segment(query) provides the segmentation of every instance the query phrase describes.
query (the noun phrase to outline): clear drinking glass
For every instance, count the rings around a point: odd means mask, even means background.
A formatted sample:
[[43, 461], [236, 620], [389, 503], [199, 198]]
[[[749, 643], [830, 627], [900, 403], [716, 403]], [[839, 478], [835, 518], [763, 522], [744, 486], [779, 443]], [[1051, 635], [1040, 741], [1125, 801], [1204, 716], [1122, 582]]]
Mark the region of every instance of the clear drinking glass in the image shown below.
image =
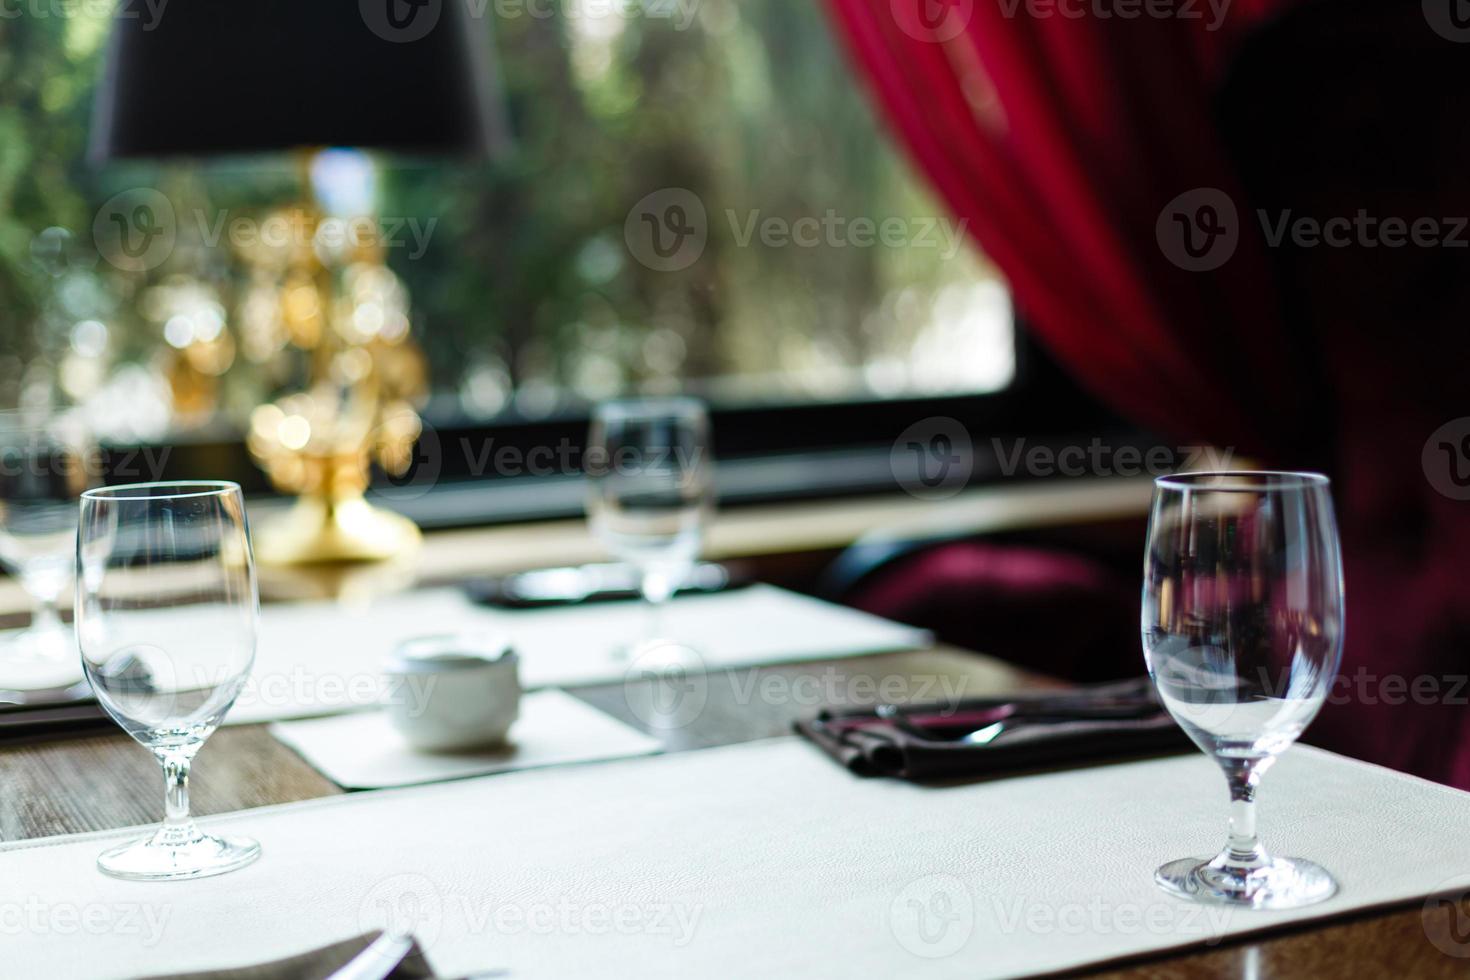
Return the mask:
[[714, 497], [708, 416], [702, 404], [691, 398], [651, 398], [603, 403], [595, 409], [589, 439], [587, 461], [589, 519], [595, 534], [613, 556], [639, 569], [642, 593], [650, 611], [648, 629], [634, 652], [660, 645], [661, 608], [687, 579], [698, 558]]
[[1194, 741], [1224, 769], [1231, 799], [1228, 843], [1218, 856], [1171, 861], [1156, 872], [1156, 881], [1166, 892], [1195, 901], [1261, 908], [1292, 908], [1325, 900], [1337, 890], [1326, 870], [1306, 860], [1268, 855], [1257, 838], [1253, 800], [1261, 777], [1312, 721], [1326, 697], [1340, 664], [1344, 617], [1340, 547], [1328, 479], [1311, 473], [1242, 472], [1185, 474], [1157, 479], [1148, 536], [1142, 615], [1142, 638], [1149, 671], [1168, 710]]
[[0, 411], [0, 562], [14, 574], [32, 601], [31, 623], [27, 629], [7, 634], [0, 641], [0, 700], [20, 703], [53, 699], [86, 690], [76, 658], [71, 627], [63, 622], [57, 610], [61, 599], [72, 588], [78, 496], [99, 480], [98, 458], [84, 435], [66, 422], [45, 411]]
[[97, 861], [103, 872], [125, 879], [204, 878], [241, 867], [259, 857], [259, 844], [249, 839], [208, 836], [191, 820], [188, 803], [190, 761], [226, 715], [246, 681], [254, 658], [258, 617], [257, 585], [248, 525], [239, 486], [224, 482], [122, 485], [83, 493], [76, 553], [79, 576], [76, 625], [83, 666], [101, 705], [129, 734], [157, 757], [164, 771], [166, 791], [165, 821], [154, 835], [104, 852]]

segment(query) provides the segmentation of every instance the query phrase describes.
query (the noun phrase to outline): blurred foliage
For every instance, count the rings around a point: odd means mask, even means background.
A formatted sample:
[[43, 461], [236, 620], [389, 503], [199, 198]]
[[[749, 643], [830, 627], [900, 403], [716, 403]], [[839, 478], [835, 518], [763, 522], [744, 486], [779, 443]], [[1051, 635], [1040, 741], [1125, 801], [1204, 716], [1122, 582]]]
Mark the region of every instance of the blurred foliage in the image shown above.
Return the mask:
[[[413, 296], [414, 335], [428, 354], [438, 406], [488, 417], [507, 409], [538, 416], [627, 390], [687, 388], [722, 400], [840, 398], [986, 385], [1009, 369], [992, 364], [967, 382], [939, 352], [932, 383], [912, 354], [934, 322], [943, 292], [968, 289], [989, 275], [969, 249], [831, 246], [775, 248], [738, 239], [753, 217], [935, 218], [941, 215], [883, 138], [817, 4], [772, 0], [694, 0], [630, 8], [632, 15], [591, 17], [577, 0], [538, 6], [554, 16], [486, 17], [508, 99], [516, 145], [508, 156], [485, 164], [403, 168], [383, 160], [377, 208], [385, 220], [434, 221], [428, 249], [390, 248], [388, 260]], [[290, 160], [211, 163], [183, 169], [126, 165], [96, 172], [85, 161], [87, 122], [107, 23], [78, 4], [73, 15], [0, 19], [0, 389], [16, 387], [24, 364], [57, 366], [81, 319], [107, 324], [109, 373], [129, 364], [155, 367], [160, 328], [137, 311], [142, 282], [97, 261], [90, 239], [95, 210], [109, 195], [144, 182], [210, 213], [260, 213], [301, 193]], [[630, 207], [652, 192], [674, 187], [692, 190], [708, 208], [709, 242], [702, 259], [680, 272], [657, 272], [635, 261], [623, 239]], [[228, 310], [235, 257], [181, 221], [177, 253], [148, 280], [184, 275], [215, 287]], [[234, 418], [290, 380], [282, 370], [241, 363], [225, 380], [224, 404]], [[647, 12], [669, 6], [698, 12], [692, 24]], [[1008, 333], [992, 355], [1008, 357]]]
[[0, 18], [0, 355], [36, 356], [41, 353], [42, 340], [31, 328], [49, 299], [52, 283], [45, 267], [45, 256], [33, 256], [33, 239], [47, 227], [82, 228], [90, 224], [88, 192], [92, 183], [84, 157], [97, 53], [108, 25], [99, 17]]

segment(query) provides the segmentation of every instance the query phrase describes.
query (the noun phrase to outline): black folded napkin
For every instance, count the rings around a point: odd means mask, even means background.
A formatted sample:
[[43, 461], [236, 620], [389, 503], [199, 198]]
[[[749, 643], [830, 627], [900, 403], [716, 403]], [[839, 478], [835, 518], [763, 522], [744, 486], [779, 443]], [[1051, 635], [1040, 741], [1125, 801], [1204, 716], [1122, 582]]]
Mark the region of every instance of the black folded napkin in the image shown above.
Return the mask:
[[948, 707], [897, 707], [885, 705], [875, 709], [824, 711], [814, 719], [796, 722], [796, 729], [853, 772], [865, 776], [888, 776], [912, 780], [934, 780], [984, 775], [1060, 764], [1186, 750], [1193, 744], [1160, 704], [1150, 680], [1142, 679], [1015, 697], [964, 701]]
[[[370, 933], [308, 952], [264, 964], [187, 974], [173, 974], [150, 977], [145, 980], [325, 980], [345, 966], [380, 937], [382, 933]], [[436, 977], [416, 943], [390, 975], [387, 980], [432, 980]]]

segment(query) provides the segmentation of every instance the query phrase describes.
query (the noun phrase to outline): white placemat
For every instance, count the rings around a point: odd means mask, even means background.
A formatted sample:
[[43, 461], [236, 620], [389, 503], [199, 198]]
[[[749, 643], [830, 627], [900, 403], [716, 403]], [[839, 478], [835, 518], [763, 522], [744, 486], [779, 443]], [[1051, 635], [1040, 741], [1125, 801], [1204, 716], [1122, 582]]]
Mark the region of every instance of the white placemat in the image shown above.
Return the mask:
[[1290, 751], [1263, 781], [1260, 822], [1268, 847], [1317, 860], [1337, 875], [1342, 891], [1326, 904], [1290, 912], [1225, 912], [1169, 899], [1152, 885], [1152, 869], [1167, 859], [1211, 852], [1224, 840], [1224, 779], [1202, 754], [937, 789], [854, 777], [802, 740], [789, 739], [568, 769], [548, 769], [257, 810], [207, 821], [213, 828], [254, 835], [265, 848], [259, 863], [222, 877], [169, 884], [116, 882], [95, 871], [95, 855], [118, 833], [26, 843], [0, 850], [6, 901], [30, 909], [25, 930], [5, 938], [5, 975], [104, 978], [259, 962], [353, 935], [389, 921], [414, 928], [443, 974], [506, 969], [511, 978], [853, 977], [978, 978], [1044, 973], [1422, 897], [1469, 883], [1461, 856], [1470, 827], [1470, 795], [1301, 746]]
[[429, 753], [412, 750], [384, 713], [372, 711], [272, 725], [271, 733], [292, 747], [319, 771], [342, 787], [354, 789], [377, 789], [426, 783], [508, 771], [652, 754], [660, 750], [661, 743], [562, 691], [551, 689], [526, 694], [506, 748], [449, 753]]
[[[521, 680], [527, 688], [587, 685], [622, 680], [630, 664], [616, 654], [645, 628], [647, 612], [638, 603], [621, 602], [529, 611], [507, 611], [476, 605], [455, 589], [433, 589], [384, 598], [362, 606], [320, 602], [263, 606], [253, 678], [226, 719], [231, 725], [334, 713], [373, 705], [380, 695], [381, 659], [405, 638], [481, 627], [508, 633], [521, 655]], [[696, 649], [708, 669], [855, 656], [923, 647], [932, 642], [929, 633], [771, 586], [757, 585], [714, 595], [679, 597], [664, 612], [664, 631]]]

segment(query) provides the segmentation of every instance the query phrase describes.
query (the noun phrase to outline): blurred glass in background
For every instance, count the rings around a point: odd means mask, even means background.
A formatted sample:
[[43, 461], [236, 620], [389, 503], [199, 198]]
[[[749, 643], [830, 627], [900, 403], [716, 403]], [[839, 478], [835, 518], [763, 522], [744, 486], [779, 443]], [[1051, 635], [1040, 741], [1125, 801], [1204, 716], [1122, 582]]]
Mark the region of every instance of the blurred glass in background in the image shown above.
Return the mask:
[[100, 460], [73, 412], [57, 414], [33, 411], [0, 411], [0, 568], [13, 574], [30, 600], [31, 616], [27, 628], [0, 633], [0, 702], [22, 703], [34, 699], [44, 700], [83, 683], [71, 625], [62, 621], [58, 606], [69, 605], [73, 586], [80, 493], [95, 485], [101, 474]]

